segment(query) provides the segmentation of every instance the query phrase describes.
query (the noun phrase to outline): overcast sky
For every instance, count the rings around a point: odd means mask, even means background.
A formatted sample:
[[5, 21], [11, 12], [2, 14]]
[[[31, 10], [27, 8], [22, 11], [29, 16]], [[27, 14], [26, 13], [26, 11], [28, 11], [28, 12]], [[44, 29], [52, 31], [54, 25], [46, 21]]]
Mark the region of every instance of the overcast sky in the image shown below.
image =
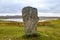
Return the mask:
[[0, 13], [21, 13], [22, 8], [26, 6], [31, 6], [37, 8], [39, 13], [54, 13], [55, 14], [60, 13], [60, 0], [0, 0]]

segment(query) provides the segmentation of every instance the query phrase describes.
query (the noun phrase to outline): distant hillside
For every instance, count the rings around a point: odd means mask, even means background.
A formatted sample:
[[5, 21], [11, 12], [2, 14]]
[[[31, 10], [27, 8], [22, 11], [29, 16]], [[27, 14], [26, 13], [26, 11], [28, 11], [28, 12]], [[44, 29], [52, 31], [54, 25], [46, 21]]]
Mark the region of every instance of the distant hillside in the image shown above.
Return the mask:
[[22, 18], [22, 16], [0, 16], [0, 20], [2, 18], [3, 19], [5, 19], [12, 18], [10, 19], [15, 18]]
[[[0, 16], [0, 19], [13, 19], [18, 18], [22, 18], [22, 16]], [[39, 20], [43, 20], [54, 19], [60, 19], [60, 17], [48, 17], [43, 16], [39, 17]]]

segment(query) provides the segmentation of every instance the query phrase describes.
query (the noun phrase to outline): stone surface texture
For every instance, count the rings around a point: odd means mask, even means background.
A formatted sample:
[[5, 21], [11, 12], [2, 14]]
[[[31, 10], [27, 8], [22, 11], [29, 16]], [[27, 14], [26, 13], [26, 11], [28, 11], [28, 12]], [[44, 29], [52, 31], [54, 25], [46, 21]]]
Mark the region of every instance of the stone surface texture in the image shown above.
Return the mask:
[[37, 9], [29, 6], [25, 7], [22, 9], [22, 14], [24, 25], [24, 30], [26, 35], [31, 35], [36, 33], [37, 31], [37, 23], [39, 19], [37, 15]]

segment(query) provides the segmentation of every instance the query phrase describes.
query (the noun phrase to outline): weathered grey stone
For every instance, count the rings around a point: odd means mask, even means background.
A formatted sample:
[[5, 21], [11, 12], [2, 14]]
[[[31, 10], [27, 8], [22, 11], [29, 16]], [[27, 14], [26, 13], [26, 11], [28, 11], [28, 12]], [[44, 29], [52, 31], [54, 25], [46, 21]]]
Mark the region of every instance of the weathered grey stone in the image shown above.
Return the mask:
[[39, 19], [37, 15], [37, 9], [29, 6], [25, 7], [22, 9], [22, 14], [24, 25], [25, 34], [27, 35], [31, 35], [36, 33], [37, 29], [37, 23]]

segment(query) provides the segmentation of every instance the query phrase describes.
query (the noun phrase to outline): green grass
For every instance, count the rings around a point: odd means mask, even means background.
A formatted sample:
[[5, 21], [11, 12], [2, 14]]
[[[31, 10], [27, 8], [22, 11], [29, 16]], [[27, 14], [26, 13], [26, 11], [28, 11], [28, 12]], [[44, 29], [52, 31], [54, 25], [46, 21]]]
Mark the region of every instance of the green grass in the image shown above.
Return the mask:
[[53, 21], [49, 21], [53, 24], [50, 26], [51, 25], [47, 26], [41, 26], [37, 27], [37, 32], [39, 35], [39, 37], [26, 38], [23, 38], [24, 32], [24, 27], [20, 27], [15, 25], [16, 26], [12, 25], [0, 25], [0, 40], [60, 40], [60, 20], [51, 20]]
[[0, 40], [8, 40], [10, 37], [11, 39], [16, 38], [22, 36], [24, 34], [23, 31], [23, 27], [13, 26], [1, 26], [0, 29]]

